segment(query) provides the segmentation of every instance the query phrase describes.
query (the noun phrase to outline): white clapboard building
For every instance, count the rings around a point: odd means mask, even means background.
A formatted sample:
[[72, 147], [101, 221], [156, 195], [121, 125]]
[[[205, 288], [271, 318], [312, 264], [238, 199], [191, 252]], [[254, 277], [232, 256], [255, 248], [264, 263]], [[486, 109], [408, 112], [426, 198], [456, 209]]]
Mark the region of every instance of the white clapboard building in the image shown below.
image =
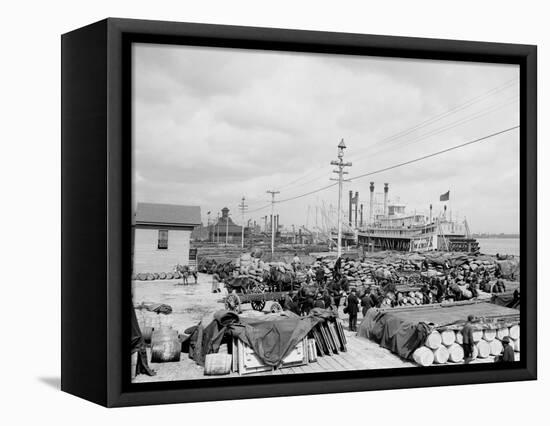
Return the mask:
[[189, 265], [190, 242], [191, 234], [194, 228], [201, 224], [201, 217], [200, 206], [191, 206], [147, 203], [138, 203], [134, 217], [133, 226], [133, 257], [134, 273], [157, 273], [173, 271], [176, 264]]

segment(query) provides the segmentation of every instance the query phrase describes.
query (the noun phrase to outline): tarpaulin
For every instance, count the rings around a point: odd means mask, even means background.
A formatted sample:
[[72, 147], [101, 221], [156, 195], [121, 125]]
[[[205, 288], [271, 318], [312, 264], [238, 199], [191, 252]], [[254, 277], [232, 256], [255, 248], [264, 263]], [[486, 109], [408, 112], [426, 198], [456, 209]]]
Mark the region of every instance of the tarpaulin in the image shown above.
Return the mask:
[[204, 365], [206, 354], [217, 353], [224, 337], [229, 336], [235, 336], [254, 349], [255, 353], [267, 366], [278, 366], [286, 356], [292, 351], [299, 341], [303, 339], [316, 324], [334, 314], [322, 309], [314, 309], [311, 315], [304, 317], [284, 315], [256, 318], [250, 318], [240, 317], [232, 311], [219, 311], [214, 314], [214, 320], [208, 325], [201, 323], [185, 331], [191, 335], [185, 341], [184, 349], [189, 348], [189, 357], [195, 360], [200, 365]]
[[422, 322], [416, 323], [404, 320], [396, 316], [386, 312], [382, 313], [376, 309], [372, 309], [367, 312], [367, 316], [363, 320], [359, 327], [358, 336], [365, 337], [378, 343], [383, 347], [388, 349], [406, 359], [410, 358], [415, 350], [419, 347], [423, 345], [430, 331], [428, 324]]
[[507, 260], [498, 260], [496, 261], [498, 269], [502, 278], [512, 278], [515, 274], [519, 273], [519, 259], [515, 258], [512, 258]]
[[321, 317], [309, 315], [305, 317], [297, 317], [293, 318], [283, 317], [279, 319], [268, 321], [261, 319], [245, 318], [241, 318], [241, 324], [235, 324], [231, 326], [232, 334], [253, 348], [256, 354], [266, 365], [273, 366], [278, 366], [282, 361], [309, 332], [317, 323], [323, 321]]

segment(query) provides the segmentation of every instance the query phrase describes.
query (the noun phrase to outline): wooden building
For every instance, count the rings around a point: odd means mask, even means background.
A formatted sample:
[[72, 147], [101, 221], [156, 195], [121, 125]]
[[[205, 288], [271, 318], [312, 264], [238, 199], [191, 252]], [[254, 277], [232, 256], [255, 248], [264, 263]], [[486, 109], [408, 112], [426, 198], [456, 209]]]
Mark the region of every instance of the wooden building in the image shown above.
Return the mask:
[[191, 206], [145, 203], [138, 203], [133, 222], [133, 273], [139, 273], [172, 272], [176, 264], [189, 265], [190, 240], [193, 229], [201, 224], [201, 217], [200, 206]]
[[[243, 227], [234, 223], [229, 214], [229, 209], [225, 207], [221, 210], [222, 216], [218, 217], [216, 222], [208, 226], [208, 240], [215, 242], [225, 243], [226, 241], [229, 243], [240, 243], [242, 237]], [[250, 228], [244, 226], [244, 235], [245, 239], [249, 237], [250, 232]]]

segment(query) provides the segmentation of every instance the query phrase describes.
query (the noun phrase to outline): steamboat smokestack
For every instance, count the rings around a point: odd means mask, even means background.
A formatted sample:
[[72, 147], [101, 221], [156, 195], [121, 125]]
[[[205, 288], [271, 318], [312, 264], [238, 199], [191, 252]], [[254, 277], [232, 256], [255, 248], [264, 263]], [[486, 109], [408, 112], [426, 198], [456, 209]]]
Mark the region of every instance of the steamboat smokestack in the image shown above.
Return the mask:
[[349, 211], [348, 218], [349, 226], [352, 226], [352, 215], [353, 197], [353, 191], [350, 190], [349, 193]]
[[388, 183], [384, 183], [384, 216], [387, 216], [388, 212], [387, 208], [388, 206], [388, 189], [389, 191]]
[[354, 224], [355, 228], [357, 228], [358, 222], [358, 209], [359, 197], [359, 193], [357, 192], [355, 192], [354, 203]]
[[374, 186], [374, 182], [370, 182], [370, 192], [369, 211], [369, 223], [370, 225], [373, 221], [373, 214], [374, 196], [374, 191], [375, 187]]
[[429, 209], [429, 223], [433, 222], [432, 221], [432, 204], [430, 204]]

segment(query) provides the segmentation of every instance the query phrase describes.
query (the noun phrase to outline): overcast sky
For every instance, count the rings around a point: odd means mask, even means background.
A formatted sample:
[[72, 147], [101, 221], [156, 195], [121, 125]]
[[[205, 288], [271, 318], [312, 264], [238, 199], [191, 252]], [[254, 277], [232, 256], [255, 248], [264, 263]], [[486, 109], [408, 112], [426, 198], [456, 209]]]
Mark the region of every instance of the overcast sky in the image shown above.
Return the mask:
[[[519, 68], [515, 66], [435, 61], [175, 46], [136, 44], [134, 48], [133, 134], [134, 152], [134, 201], [200, 205], [205, 224], [209, 210], [213, 219], [222, 207], [228, 206], [236, 221], [241, 222], [237, 206], [244, 195], [250, 211], [246, 217], [259, 221], [271, 208], [257, 210], [269, 204], [268, 189], [280, 189], [279, 199], [290, 198], [329, 185], [339, 141], [343, 138], [347, 146], [345, 158], [354, 164], [349, 170], [351, 178], [420, 157], [512, 127], [519, 124]], [[347, 210], [348, 190], [358, 191], [366, 213], [368, 209], [369, 181], [374, 181], [380, 200], [384, 181], [390, 184], [390, 200], [405, 203], [409, 212], [427, 212], [431, 202], [436, 213], [443, 207], [438, 197], [450, 189], [449, 208], [455, 217], [466, 217], [473, 232], [519, 232], [519, 130], [513, 131], [434, 157], [344, 184], [344, 206]], [[337, 188], [331, 188], [313, 195], [275, 205], [282, 225], [315, 225], [315, 208], [337, 206]]]

